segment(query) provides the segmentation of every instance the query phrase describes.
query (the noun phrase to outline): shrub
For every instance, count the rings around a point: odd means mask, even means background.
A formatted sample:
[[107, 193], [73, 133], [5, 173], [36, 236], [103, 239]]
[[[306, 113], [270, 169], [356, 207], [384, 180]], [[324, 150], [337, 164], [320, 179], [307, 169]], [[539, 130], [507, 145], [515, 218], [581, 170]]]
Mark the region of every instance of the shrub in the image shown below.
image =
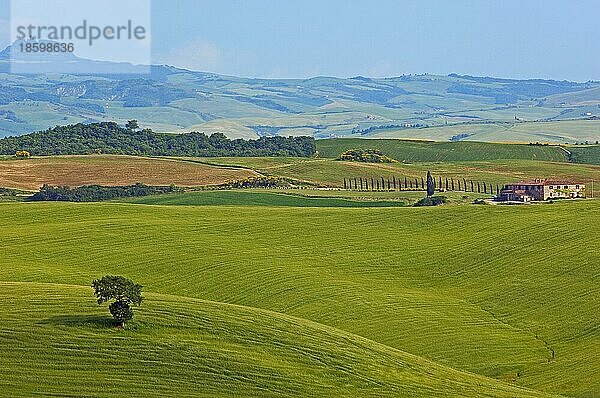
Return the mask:
[[433, 196], [429, 197], [423, 198], [414, 204], [415, 207], [428, 206], [436, 206], [441, 205], [447, 203], [447, 198], [444, 196]]
[[280, 177], [266, 176], [260, 177], [251, 177], [241, 180], [237, 180], [225, 183], [218, 187], [229, 189], [238, 188], [269, 188], [288, 187], [291, 185], [288, 181]]
[[12, 197], [16, 196], [19, 192], [19, 191], [13, 189], [5, 188], [1, 188], [0, 186], [0, 196], [8, 196]]
[[344, 152], [339, 156], [339, 160], [352, 161], [364, 162], [371, 163], [392, 163], [397, 162], [396, 160], [384, 155], [381, 151], [373, 149], [351, 149]]

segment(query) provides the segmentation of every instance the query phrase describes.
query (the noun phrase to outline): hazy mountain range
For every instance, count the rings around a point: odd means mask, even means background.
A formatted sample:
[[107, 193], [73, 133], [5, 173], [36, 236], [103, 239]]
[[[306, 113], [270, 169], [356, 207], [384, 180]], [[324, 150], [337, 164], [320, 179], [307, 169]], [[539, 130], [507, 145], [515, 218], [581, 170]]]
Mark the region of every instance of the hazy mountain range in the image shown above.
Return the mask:
[[0, 136], [18, 135], [58, 125], [82, 122], [139, 120], [141, 126], [159, 131], [180, 132], [189, 131], [222, 132], [231, 137], [251, 138], [275, 135], [312, 135], [318, 138], [337, 136], [383, 137], [387, 136], [455, 140], [463, 139], [505, 141], [570, 141], [599, 139], [600, 121], [595, 120], [600, 114], [600, 82], [577, 82], [546, 80], [520, 80], [460, 75], [409, 75], [387, 78], [371, 78], [359, 76], [351, 78], [318, 77], [307, 79], [250, 79], [185, 70], [167, 66], [145, 66], [87, 60], [68, 54], [54, 58], [52, 63], [40, 62], [30, 74], [10, 74], [11, 51], [15, 51], [16, 43], [0, 52]]

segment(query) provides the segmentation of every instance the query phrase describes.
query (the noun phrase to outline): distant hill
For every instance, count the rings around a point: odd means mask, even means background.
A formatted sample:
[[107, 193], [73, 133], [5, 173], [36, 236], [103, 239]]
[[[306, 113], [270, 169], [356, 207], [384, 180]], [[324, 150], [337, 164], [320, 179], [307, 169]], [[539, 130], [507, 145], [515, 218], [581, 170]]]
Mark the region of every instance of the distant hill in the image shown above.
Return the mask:
[[[317, 138], [340, 137], [368, 137], [432, 138], [446, 141], [452, 138], [482, 141], [516, 141], [571, 142], [600, 139], [600, 123], [593, 123], [590, 128], [571, 127], [563, 130], [555, 124], [545, 124], [519, 135], [502, 133], [512, 125], [528, 125], [543, 122], [592, 119], [600, 117], [600, 82], [574, 82], [536, 79], [522, 80], [452, 74], [447, 76], [427, 75], [406, 75], [388, 78], [372, 78], [360, 76], [352, 78], [317, 77], [306, 79], [251, 79], [191, 71], [163, 65], [146, 66], [86, 60], [71, 54], [53, 60], [54, 69], [50, 69], [47, 62], [35, 74], [9, 74], [11, 55], [16, 44], [0, 52], [0, 137], [26, 134], [58, 125], [112, 121], [121, 123], [129, 119], [139, 119], [143, 128], [176, 133], [195, 131], [222, 132], [231, 138], [257, 138], [263, 136], [311, 135]], [[453, 127], [457, 132], [449, 135], [435, 129]], [[488, 126], [502, 126], [491, 134], [486, 133]]]

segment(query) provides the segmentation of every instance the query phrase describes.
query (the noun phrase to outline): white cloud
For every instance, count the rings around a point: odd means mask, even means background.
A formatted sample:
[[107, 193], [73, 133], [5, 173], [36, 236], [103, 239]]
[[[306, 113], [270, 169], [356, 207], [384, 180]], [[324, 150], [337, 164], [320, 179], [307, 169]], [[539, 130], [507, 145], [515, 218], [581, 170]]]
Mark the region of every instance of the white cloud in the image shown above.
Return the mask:
[[197, 71], [203, 71], [214, 72], [219, 70], [223, 62], [223, 56], [221, 51], [215, 43], [202, 40], [196, 40], [182, 47], [170, 50], [167, 54], [159, 55], [152, 62], [156, 64], [166, 64]]
[[164, 53], [155, 53], [152, 62], [154, 64], [166, 64], [195, 71], [209, 72], [227, 75], [248, 77], [251, 76], [257, 76], [259, 61], [258, 56], [253, 53], [245, 51], [226, 49], [220, 47], [212, 41], [202, 40], [195, 40], [181, 47], [172, 49]]

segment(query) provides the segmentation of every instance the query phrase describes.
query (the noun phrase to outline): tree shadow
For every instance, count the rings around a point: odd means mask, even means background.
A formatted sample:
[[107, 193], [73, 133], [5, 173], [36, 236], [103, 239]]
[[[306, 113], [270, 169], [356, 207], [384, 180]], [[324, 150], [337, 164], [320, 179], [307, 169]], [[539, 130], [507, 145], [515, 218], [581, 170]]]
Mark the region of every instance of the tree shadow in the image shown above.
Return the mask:
[[95, 315], [85, 315], [66, 315], [54, 316], [43, 320], [37, 323], [42, 324], [59, 326], [78, 327], [110, 328], [115, 327], [115, 321], [110, 317]]

